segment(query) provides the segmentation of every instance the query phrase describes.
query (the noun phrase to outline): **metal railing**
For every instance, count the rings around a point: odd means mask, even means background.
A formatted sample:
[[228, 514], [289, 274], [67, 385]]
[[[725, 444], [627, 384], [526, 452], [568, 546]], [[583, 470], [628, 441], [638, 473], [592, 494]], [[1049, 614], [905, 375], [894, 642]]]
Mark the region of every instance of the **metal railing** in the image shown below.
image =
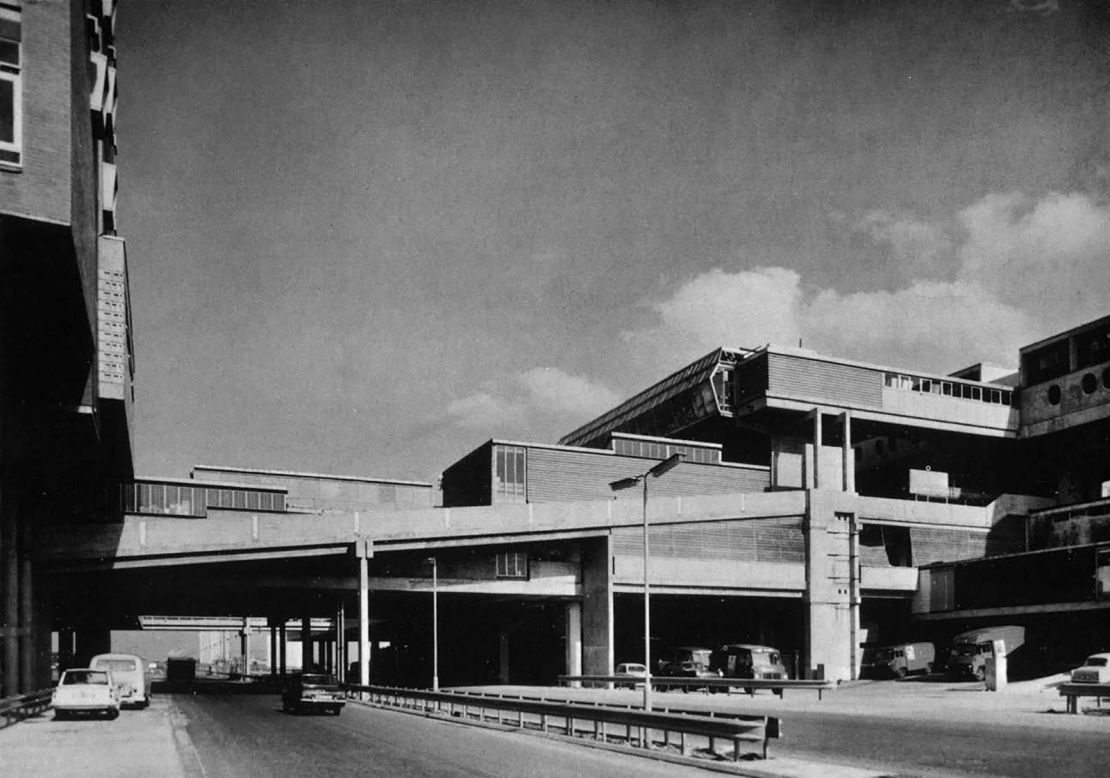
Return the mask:
[[[816, 690], [820, 701], [824, 691], [836, 688], [836, 682], [829, 680], [766, 679], [669, 677], [661, 676], [652, 676], [650, 680], [653, 689], [665, 690], [670, 689], [701, 689], [711, 692], [724, 689], [727, 693], [738, 688], [752, 696], [757, 689], [770, 689], [781, 696], [788, 689]], [[562, 675], [558, 677], [561, 686], [577, 683], [586, 686], [598, 686], [622, 688], [642, 687], [645, 680], [641, 677], [630, 676], [584, 675]]]
[[[552, 727], [568, 736], [590, 736], [603, 742], [612, 742], [609, 726], [622, 727], [625, 735], [614, 735], [630, 745], [636, 741], [641, 748], [650, 749], [655, 742], [653, 732], [661, 733], [663, 747], [672, 746], [672, 736], [678, 736], [677, 744], [683, 756], [689, 752], [688, 736], [707, 738], [710, 752], [715, 753], [716, 740], [732, 742], [734, 761], [741, 761], [741, 740], [759, 744], [762, 757], [766, 759], [769, 739], [781, 737], [781, 726], [778, 717], [760, 716], [730, 716], [726, 718], [703, 715], [655, 712], [598, 705], [538, 700], [519, 697], [502, 697], [456, 692], [434, 692], [425, 690], [377, 686], [346, 685], [347, 692], [368, 695], [371, 704], [456, 716], [465, 720], [492, 721], [524, 728], [535, 728], [547, 734]], [[516, 714], [507, 720], [505, 713]]]
[[1073, 683], [1065, 682], [1058, 685], [1059, 695], [1066, 698], [1067, 713], [1079, 714], [1078, 701], [1080, 697], [1097, 697], [1099, 706], [1101, 708], [1101, 698], [1105, 697], [1110, 698], [1110, 684], [1082, 683]]
[[51, 707], [53, 689], [44, 689], [24, 695], [18, 695], [0, 699], [0, 717], [2, 721], [0, 727], [6, 727], [23, 719], [38, 715]]

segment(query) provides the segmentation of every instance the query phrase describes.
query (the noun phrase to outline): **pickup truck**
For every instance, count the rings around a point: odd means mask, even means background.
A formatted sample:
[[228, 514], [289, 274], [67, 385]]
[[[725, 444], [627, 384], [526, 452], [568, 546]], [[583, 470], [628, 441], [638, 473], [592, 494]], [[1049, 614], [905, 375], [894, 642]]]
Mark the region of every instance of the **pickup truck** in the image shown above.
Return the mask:
[[323, 674], [303, 674], [289, 679], [282, 693], [282, 709], [287, 712], [298, 712], [304, 710], [316, 710], [338, 715], [345, 704], [345, 697], [335, 676]]

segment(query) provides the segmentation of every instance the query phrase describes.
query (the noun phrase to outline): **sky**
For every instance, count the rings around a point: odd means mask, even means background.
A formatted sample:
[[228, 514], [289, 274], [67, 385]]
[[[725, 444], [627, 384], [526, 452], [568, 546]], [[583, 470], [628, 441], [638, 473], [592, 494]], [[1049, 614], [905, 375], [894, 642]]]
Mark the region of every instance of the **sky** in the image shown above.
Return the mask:
[[550, 442], [717, 346], [798, 345], [842, 358], [943, 374], [980, 361], [1015, 366], [1018, 347], [1110, 312], [1110, 0], [786, 0], [779, 2], [316, 0], [128, 0], [118, 9], [120, 233], [127, 241], [136, 356], [136, 473], [183, 477], [196, 462], [427, 481], [489, 438]]

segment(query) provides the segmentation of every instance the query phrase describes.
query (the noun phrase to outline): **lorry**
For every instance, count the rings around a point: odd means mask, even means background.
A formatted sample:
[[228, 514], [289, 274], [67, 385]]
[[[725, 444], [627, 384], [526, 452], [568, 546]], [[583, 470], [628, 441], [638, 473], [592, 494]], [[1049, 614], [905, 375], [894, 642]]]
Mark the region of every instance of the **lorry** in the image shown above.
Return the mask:
[[954, 636], [947, 667], [948, 675], [955, 678], [968, 677], [983, 681], [986, 676], [986, 659], [994, 655], [994, 641], [1003, 640], [1007, 656], [1011, 655], [1025, 644], [1025, 627], [1011, 625], [975, 629]]
[[921, 673], [928, 675], [933, 671], [935, 659], [935, 648], [931, 642], [917, 642], [915, 643], [902, 643], [875, 648], [870, 653], [870, 674], [876, 677], [894, 677], [903, 678], [910, 674]]

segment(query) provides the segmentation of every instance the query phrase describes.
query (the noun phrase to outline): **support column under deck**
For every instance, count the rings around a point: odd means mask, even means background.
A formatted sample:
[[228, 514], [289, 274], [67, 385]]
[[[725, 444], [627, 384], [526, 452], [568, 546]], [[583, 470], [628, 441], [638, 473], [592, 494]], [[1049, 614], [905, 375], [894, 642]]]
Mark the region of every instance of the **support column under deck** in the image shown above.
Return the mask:
[[609, 675], [613, 672], [614, 660], [614, 614], [611, 535], [598, 538], [589, 538], [581, 540], [582, 632], [582, 668], [585, 675]]

